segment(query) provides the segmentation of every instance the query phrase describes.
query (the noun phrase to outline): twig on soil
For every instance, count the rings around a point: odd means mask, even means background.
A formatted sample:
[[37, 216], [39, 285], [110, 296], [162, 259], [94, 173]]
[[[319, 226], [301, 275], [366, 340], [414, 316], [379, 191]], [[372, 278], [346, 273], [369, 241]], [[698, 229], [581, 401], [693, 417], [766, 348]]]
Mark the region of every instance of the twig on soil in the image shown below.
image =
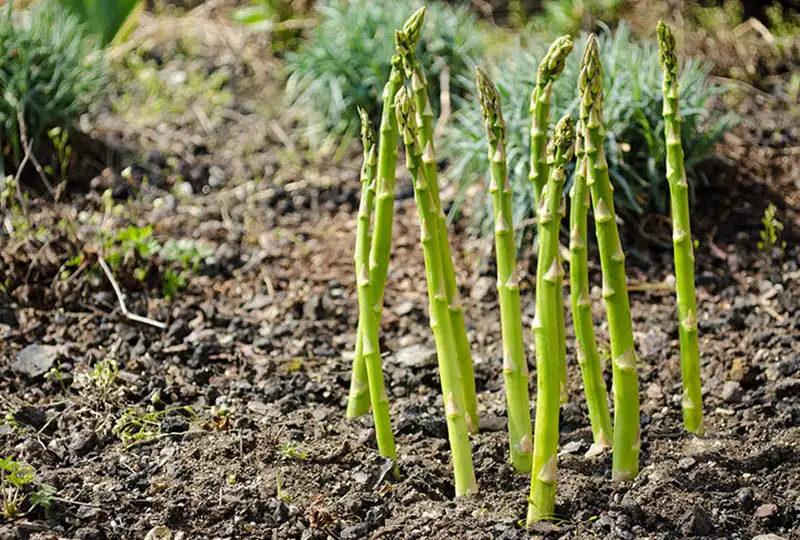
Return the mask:
[[123, 314], [130, 320], [144, 324], [150, 325], [163, 330], [167, 328], [166, 324], [162, 322], [135, 314], [128, 310], [124, 300], [124, 296], [119, 286], [116, 281], [110, 268], [102, 256], [98, 254], [98, 260], [114, 290], [117, 297], [120, 308]]
[[20, 133], [20, 142], [22, 143], [25, 154], [23, 161], [18, 170], [15, 180], [19, 190], [19, 180], [25, 163], [29, 160], [33, 165], [44, 185], [53, 198], [58, 201], [56, 193], [46, 176], [41, 166], [32, 151], [31, 145], [27, 135], [27, 129], [22, 112], [18, 110], [17, 117]]

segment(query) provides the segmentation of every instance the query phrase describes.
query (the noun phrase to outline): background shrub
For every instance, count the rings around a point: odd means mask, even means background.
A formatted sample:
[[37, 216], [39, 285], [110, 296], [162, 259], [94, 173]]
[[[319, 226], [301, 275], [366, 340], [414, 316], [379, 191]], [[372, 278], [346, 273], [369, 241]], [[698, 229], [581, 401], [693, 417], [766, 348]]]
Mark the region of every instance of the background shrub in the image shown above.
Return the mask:
[[[303, 132], [311, 144], [318, 144], [328, 135], [356, 134], [359, 127], [358, 106], [365, 108], [375, 120], [379, 117], [380, 95], [390, 71], [390, 59], [394, 51], [394, 29], [400, 29], [409, 15], [422, 4], [416, 0], [397, 0], [390, 2], [379, 2], [372, 0], [324, 0], [317, 4], [322, 20], [296, 52], [287, 56], [289, 77], [286, 94], [289, 103], [304, 113]], [[480, 32], [476, 28], [476, 18], [463, 7], [450, 7], [437, 2], [427, 2], [428, 14], [417, 51], [429, 77], [431, 97], [435, 112], [439, 110], [440, 76], [446, 65], [450, 73], [450, 90], [453, 96], [462, 96], [472, 89], [472, 69], [484, 49]]]
[[3, 145], [0, 155], [0, 173], [2, 173], [3, 157], [10, 156], [12, 165], [18, 165], [23, 155], [18, 114], [22, 114], [30, 142], [34, 146], [46, 131], [56, 127], [67, 129], [96, 97], [102, 86], [103, 72], [97, 41], [87, 36], [78, 20], [57, 5], [45, 2], [36, 4], [27, 11], [14, 12], [10, 3], [0, 10], [0, 135]]
[[[599, 38], [604, 71], [604, 122], [606, 129], [606, 151], [619, 215], [625, 217], [646, 212], [669, 213], [669, 194], [664, 165], [666, 148], [663, 133], [661, 82], [657, 45], [653, 42], [633, 43], [626, 24], [621, 24], [613, 36], [606, 31]], [[533, 191], [529, 181], [530, 122], [529, 103], [539, 60], [547, 49], [547, 43], [535, 43], [517, 47], [491, 64], [502, 99], [504, 113], [508, 126], [507, 156], [514, 199], [514, 223], [519, 224], [535, 215]], [[695, 178], [697, 164], [708, 155], [712, 146], [735, 121], [733, 116], [710, 109], [711, 98], [723, 90], [708, 80], [709, 66], [688, 59], [682, 66], [680, 77], [681, 110], [684, 120], [682, 135], [689, 181]], [[455, 209], [462, 203], [468, 188], [482, 182], [488, 187], [488, 169], [485, 136], [477, 100], [470, 98], [469, 103], [464, 103], [446, 137], [444, 154], [450, 161], [448, 176], [457, 180], [461, 188]], [[554, 86], [551, 113], [551, 129], [563, 114], [577, 115], [577, 86], [580, 58], [586, 39], [585, 35], [578, 40], [562, 74]], [[474, 213], [478, 224], [484, 232], [491, 231], [492, 216], [487, 197], [481, 197]]]

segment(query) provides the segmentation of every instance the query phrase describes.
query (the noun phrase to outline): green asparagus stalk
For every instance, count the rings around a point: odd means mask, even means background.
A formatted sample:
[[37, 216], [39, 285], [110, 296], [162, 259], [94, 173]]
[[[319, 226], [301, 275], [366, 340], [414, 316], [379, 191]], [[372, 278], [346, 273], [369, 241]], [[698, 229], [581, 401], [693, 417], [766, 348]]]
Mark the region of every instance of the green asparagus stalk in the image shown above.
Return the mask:
[[429, 297], [430, 322], [435, 338], [445, 412], [454, 470], [456, 495], [465, 495], [478, 492], [474, 473], [468, 431], [461, 388], [459, 369], [444, 283], [442, 256], [436, 226], [438, 216], [422, 158], [423, 151], [419, 142], [419, 128], [416, 117], [416, 107], [411, 94], [403, 86], [396, 95], [396, 114], [406, 151], [407, 166], [412, 180], [420, 225]]
[[[383, 89], [383, 106], [378, 154], [377, 187], [374, 230], [369, 253], [369, 264], [373, 310], [379, 326], [382, 311], [384, 291], [388, 270], [392, 233], [394, 208], [395, 174], [398, 153], [397, 148], [398, 138], [394, 99], [395, 95], [402, 84], [402, 61], [399, 55], [394, 55], [392, 59], [392, 68], [389, 80]], [[363, 357], [363, 325], [359, 321], [347, 411], [347, 418], [354, 418], [369, 412], [370, 400], [367, 370]]]
[[369, 263], [370, 223], [374, 202], [377, 164], [375, 143], [376, 136], [365, 110], [360, 110], [362, 126], [362, 138], [364, 149], [364, 162], [361, 176], [362, 194], [358, 217], [355, 257], [357, 275], [359, 312], [363, 334], [362, 352], [367, 371], [368, 383], [377, 442], [380, 455], [396, 461], [396, 453], [389, 413], [389, 401], [385, 390], [378, 337], [378, 324], [372, 301], [372, 286], [368, 267]]
[[[534, 200], [537, 209], [540, 205], [541, 193], [548, 180], [548, 166], [546, 158], [547, 132], [548, 134], [551, 97], [553, 84], [563, 70], [567, 57], [573, 49], [573, 42], [569, 36], [562, 36], [554, 41], [539, 66], [537, 74], [537, 82], [532, 93], [530, 108], [532, 120], [531, 131], [531, 149], [530, 172], [529, 178], [534, 188]], [[566, 354], [560, 360], [560, 399], [562, 403], [568, 401], [566, 371]], [[560, 298], [559, 303], [563, 307], [563, 284], [558, 284]], [[559, 309], [561, 321], [558, 328], [563, 328], [563, 309]], [[563, 342], [564, 338], [563, 330], [558, 338]]]
[[481, 108], [485, 121], [491, 167], [491, 191], [495, 221], [495, 245], [497, 260], [497, 284], [499, 292], [503, 349], [503, 369], [508, 417], [510, 452], [512, 466], [519, 472], [531, 471], [532, 441], [530, 407], [528, 387], [528, 370], [522, 331], [519, 279], [517, 271], [516, 246], [514, 239], [511, 197], [512, 193], [508, 179], [505, 151], [506, 126], [502, 113], [499, 93], [490, 77], [478, 68], [477, 72], [477, 84]]
[[571, 190], [570, 221], [570, 287], [574, 328], [577, 341], [577, 356], [583, 379], [588, 409], [592, 428], [594, 444], [599, 447], [606, 448], [610, 447], [613, 433], [605, 385], [593, 327], [588, 272], [587, 241], [588, 235], [587, 218], [590, 202], [586, 176], [586, 162], [582, 140], [583, 125], [579, 124], [576, 135], [576, 145], [577, 165]]
[[639, 404], [637, 365], [625, 271], [625, 257], [620, 243], [613, 198], [613, 187], [610, 181], [604, 149], [604, 130], [602, 120], [603, 76], [596, 36], [591, 35], [584, 50], [579, 80], [580, 102], [580, 117], [584, 130], [583, 139], [587, 172], [587, 181], [591, 194], [603, 279], [603, 291], [608, 319], [612, 360], [614, 399], [614, 419], [612, 476], [615, 481], [624, 481], [634, 478], [638, 473], [638, 461], [640, 445]]
[[558, 309], [564, 309], [558, 302], [558, 284], [562, 281], [564, 273], [558, 251], [561, 215], [560, 211], [566, 166], [573, 156], [574, 129], [572, 119], [566, 115], [558, 124], [548, 154], [552, 167], [549, 173], [549, 180], [543, 192], [538, 212], [539, 233], [536, 287], [536, 312], [533, 326], [536, 348], [537, 382], [537, 397], [531, 482], [527, 518], [527, 524], [553, 517], [557, 477], [557, 452], [559, 433], [560, 384], [559, 375], [560, 348], [564, 344], [558, 340]]
[[683, 391], [682, 407], [685, 429], [701, 436], [704, 431], [698, 338], [696, 296], [694, 278], [694, 257], [692, 241], [687, 181], [684, 166], [684, 155], [681, 143], [681, 118], [679, 109], [678, 68], [675, 39], [669, 27], [660, 21], [657, 32], [660, 51], [660, 62], [664, 75], [662, 90], [663, 96], [663, 114], [667, 147], [666, 166], [671, 198], [671, 208], [673, 227], [673, 241], [677, 298]]
[[447, 231], [447, 221], [441, 205], [438, 181], [438, 175], [433, 135], [433, 112], [429, 98], [427, 79], [414, 49], [417, 44], [427, 8], [422, 7], [413, 14], [404, 25], [403, 31], [396, 32], [396, 42], [398, 54], [402, 57], [406, 76], [411, 82], [417, 114], [417, 121], [419, 128], [420, 145], [423, 149], [423, 162], [434, 203], [437, 209], [438, 218], [436, 223], [442, 256], [445, 286], [461, 376], [462, 390], [470, 432], [477, 432], [478, 426], [477, 403], [473, 365], [460, 296], [455, 276], [455, 271]]

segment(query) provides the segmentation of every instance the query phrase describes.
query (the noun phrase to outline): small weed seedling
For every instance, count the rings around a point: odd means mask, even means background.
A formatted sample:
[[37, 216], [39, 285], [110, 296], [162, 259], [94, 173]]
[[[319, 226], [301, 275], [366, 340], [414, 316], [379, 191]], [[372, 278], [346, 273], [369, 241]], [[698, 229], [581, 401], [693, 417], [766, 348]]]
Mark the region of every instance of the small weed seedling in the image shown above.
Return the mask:
[[289, 442], [282, 444], [279, 448], [279, 452], [282, 460], [305, 460], [308, 456], [307, 452], [299, 450], [295, 442]]
[[784, 228], [783, 224], [776, 216], [777, 208], [774, 204], [770, 203], [765, 210], [762, 219], [762, 229], [760, 233], [761, 240], [756, 244], [760, 251], [767, 252], [771, 251], [775, 247], [779, 247], [782, 252], [786, 246], [786, 241], [780, 241], [780, 236]]
[[[45, 484], [38, 484], [34, 483], [35, 473], [33, 468], [26, 464], [15, 460], [11, 457], [0, 459], [0, 515], [9, 520], [15, 519], [38, 507], [49, 509], [56, 492], [55, 487]], [[22, 511], [26, 503], [28, 507], [28, 511]], [[31, 487], [35, 487], [34, 491], [27, 493]]]

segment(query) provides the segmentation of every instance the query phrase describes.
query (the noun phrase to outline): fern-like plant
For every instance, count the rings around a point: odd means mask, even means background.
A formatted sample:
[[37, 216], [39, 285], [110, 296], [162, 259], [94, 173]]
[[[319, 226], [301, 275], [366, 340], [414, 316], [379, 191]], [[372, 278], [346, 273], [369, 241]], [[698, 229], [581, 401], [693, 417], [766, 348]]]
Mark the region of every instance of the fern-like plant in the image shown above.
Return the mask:
[[[423, 4], [416, 0], [398, 0], [391, 2], [377, 2], [373, 0], [321, 0], [317, 6], [322, 20], [297, 51], [287, 56], [288, 78], [286, 96], [288, 103], [297, 110], [302, 121], [302, 132], [313, 145], [319, 145], [329, 134], [336, 138], [346, 134], [355, 135], [360, 125], [358, 107], [365, 109], [374, 122], [378, 119], [381, 89], [390, 75], [390, 59], [394, 52], [393, 31], [401, 28], [408, 15]], [[427, 2], [427, 20], [417, 51], [421, 64], [428, 68], [429, 90], [434, 110], [438, 115], [440, 103], [440, 82], [443, 71], [449, 72], [449, 89], [452, 96], [464, 96], [473, 86], [471, 79], [474, 65], [484, 49], [480, 32], [476, 30], [476, 17], [463, 8], [447, 6], [439, 2]]]
[[10, 3], [0, 10], [0, 139], [5, 145], [0, 150], [0, 170], [6, 157], [14, 167], [20, 163], [23, 151], [19, 118], [23, 118], [28, 139], [32, 146], [49, 130], [56, 127], [66, 130], [96, 97], [102, 86], [103, 70], [96, 40], [86, 34], [78, 19], [57, 5], [47, 2], [33, 5], [27, 12], [16, 12]]
[[[606, 131], [605, 145], [611, 178], [616, 188], [615, 197], [618, 212], [623, 218], [648, 212], [669, 213], [669, 190], [664, 167], [666, 148], [663, 138], [662, 97], [657, 45], [652, 42], [632, 42], [628, 27], [623, 22], [614, 34], [604, 33], [599, 40], [601, 58], [604, 68], [604, 90], [603, 121]], [[503, 101], [508, 132], [507, 153], [509, 175], [514, 192], [514, 223], [532, 223], [535, 214], [534, 191], [527, 179], [529, 170], [530, 126], [529, 106], [530, 90], [534, 86], [538, 63], [547, 49], [545, 44], [534, 43], [526, 46], [519, 45], [496, 63], [495, 79]], [[710, 66], [688, 59], [681, 67], [679, 84], [682, 89], [681, 111], [684, 121], [682, 130], [683, 146], [686, 151], [686, 170], [690, 180], [696, 179], [697, 164], [709, 154], [713, 145], [735, 121], [735, 117], [712, 109], [712, 98], [724, 90], [708, 79]], [[462, 194], [455, 207], [462, 203], [465, 191], [479, 182], [489, 186], [483, 137], [483, 129], [478, 108], [464, 106], [448, 132], [444, 154], [450, 161], [448, 176], [459, 181]], [[569, 55], [564, 72], [553, 85], [551, 119], [577, 112], [578, 101], [575, 91], [579, 74], [579, 55]], [[474, 214], [481, 229], [488, 234], [491, 230], [492, 214], [489, 204], [474, 208]], [[576, 41], [575, 50], [583, 50], [586, 36]]]

